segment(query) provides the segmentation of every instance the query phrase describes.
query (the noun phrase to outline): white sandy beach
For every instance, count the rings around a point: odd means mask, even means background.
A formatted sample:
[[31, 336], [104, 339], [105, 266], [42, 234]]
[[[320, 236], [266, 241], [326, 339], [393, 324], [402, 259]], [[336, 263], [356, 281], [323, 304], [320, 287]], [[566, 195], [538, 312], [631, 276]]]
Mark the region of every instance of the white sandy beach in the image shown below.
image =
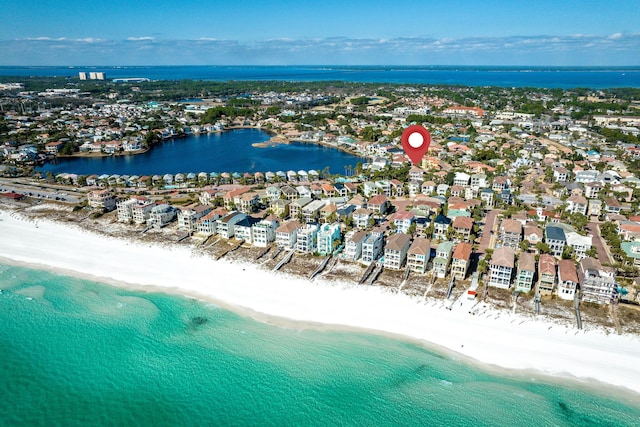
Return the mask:
[[0, 210], [0, 258], [96, 278], [105, 282], [166, 288], [172, 292], [208, 299], [244, 313], [255, 312], [255, 317], [264, 319], [264, 315], [299, 321], [362, 328], [400, 335], [427, 342], [468, 357], [484, 364], [510, 369], [531, 370], [556, 376], [599, 381], [640, 393], [640, 337], [609, 334], [599, 331], [579, 331], [575, 328], [552, 324], [541, 317], [534, 320], [530, 317], [476, 307], [476, 315], [469, 314], [470, 306], [456, 304], [448, 311], [440, 301], [427, 301], [385, 291], [381, 288], [309, 281], [262, 270], [251, 264], [231, 263], [194, 255], [189, 248], [142, 244], [99, 236], [70, 225], [40, 220], [36, 223], [8, 210]]

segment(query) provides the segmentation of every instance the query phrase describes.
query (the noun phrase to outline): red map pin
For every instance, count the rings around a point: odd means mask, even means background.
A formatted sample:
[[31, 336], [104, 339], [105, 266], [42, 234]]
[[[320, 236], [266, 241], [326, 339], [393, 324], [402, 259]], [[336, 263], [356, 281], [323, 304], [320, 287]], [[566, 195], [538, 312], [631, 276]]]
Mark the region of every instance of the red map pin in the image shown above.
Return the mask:
[[429, 131], [421, 125], [413, 125], [406, 128], [401, 135], [402, 148], [411, 160], [413, 164], [418, 164], [428, 149], [431, 141], [431, 137]]

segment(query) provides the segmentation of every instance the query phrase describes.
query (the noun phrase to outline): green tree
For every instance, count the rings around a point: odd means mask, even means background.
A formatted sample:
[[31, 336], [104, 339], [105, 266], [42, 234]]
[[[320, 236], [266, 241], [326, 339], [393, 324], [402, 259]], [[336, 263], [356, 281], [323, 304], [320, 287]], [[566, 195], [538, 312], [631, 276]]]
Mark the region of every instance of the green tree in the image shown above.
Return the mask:
[[350, 103], [353, 105], [367, 105], [369, 102], [370, 98], [365, 96], [360, 96], [362, 97], [358, 97], [350, 99]]
[[487, 260], [483, 258], [478, 263], [478, 273], [481, 275], [487, 271], [488, 267], [488, 262]]
[[549, 245], [547, 243], [541, 242], [537, 242], [535, 246], [536, 248], [540, 253], [549, 254], [551, 253], [551, 249]]
[[561, 254], [562, 259], [574, 259], [575, 255], [575, 251], [574, 251], [573, 247], [569, 246], [570, 245], [565, 245], [565, 247], [563, 249], [562, 256]]
[[584, 234], [589, 221], [586, 216], [578, 212], [569, 214], [569, 219], [570, 223], [576, 230], [582, 234]]
[[418, 225], [414, 222], [413, 221], [408, 229], [408, 234], [412, 234], [411, 235], [415, 233], [417, 226]]
[[489, 248], [485, 250], [485, 259], [490, 260], [494, 252], [494, 249], [490, 248]]
[[60, 150], [60, 154], [66, 156], [73, 155], [76, 150], [76, 146], [73, 142], [69, 141], [64, 144]]
[[346, 216], [345, 220], [344, 218], [344, 223], [346, 227], [351, 228], [353, 227], [353, 218], [350, 214], [349, 216]]
[[160, 141], [160, 137], [157, 132], [151, 131], [149, 131], [145, 136], [142, 145], [145, 147], [150, 147]]
[[380, 129], [374, 128], [370, 126], [367, 126], [362, 129], [360, 136], [363, 140], [368, 141], [376, 141], [382, 136], [382, 132]]
[[278, 106], [270, 106], [265, 110], [265, 114], [271, 116], [280, 114], [281, 110]]
[[598, 255], [597, 250], [596, 248], [592, 246], [592, 247], [588, 249], [585, 253], [586, 256], [589, 257], [597, 258]]

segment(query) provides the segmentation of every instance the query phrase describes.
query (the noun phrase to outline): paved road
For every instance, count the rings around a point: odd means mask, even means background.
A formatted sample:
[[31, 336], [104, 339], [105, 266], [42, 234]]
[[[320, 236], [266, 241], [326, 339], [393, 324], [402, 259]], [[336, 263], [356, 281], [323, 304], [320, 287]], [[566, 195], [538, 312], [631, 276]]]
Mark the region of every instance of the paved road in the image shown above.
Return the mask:
[[[44, 200], [54, 200], [74, 204], [78, 204], [83, 198], [83, 196], [76, 193], [71, 190], [60, 190], [53, 188], [47, 188], [39, 186], [35, 184], [25, 184], [3, 179], [4, 180], [0, 180], [0, 192], [12, 192], [25, 195], [25, 196]], [[69, 191], [74, 192], [70, 195]]]
[[500, 212], [499, 210], [491, 210], [487, 215], [484, 222], [485, 224], [482, 230], [482, 234], [478, 248], [478, 252], [484, 254], [486, 250], [493, 247], [493, 240], [497, 231], [497, 217]]
[[610, 257], [608, 249], [604, 240], [601, 236], [599, 230], [598, 223], [593, 222], [589, 222], [586, 227], [589, 232], [593, 237], [593, 246], [597, 249], [598, 259], [601, 263], [612, 263], [611, 257]]

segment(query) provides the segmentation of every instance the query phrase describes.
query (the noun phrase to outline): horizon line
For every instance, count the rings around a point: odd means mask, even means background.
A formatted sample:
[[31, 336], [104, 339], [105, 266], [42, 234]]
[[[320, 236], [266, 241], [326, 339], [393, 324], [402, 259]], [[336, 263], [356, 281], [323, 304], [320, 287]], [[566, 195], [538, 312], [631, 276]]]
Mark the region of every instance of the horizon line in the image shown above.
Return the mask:
[[103, 67], [109, 67], [113, 68], [122, 67], [226, 67], [390, 67], [413, 68], [446, 67], [456, 67], [467, 68], [471, 67], [492, 68], [568, 68], [640, 68], [640, 63], [635, 65], [549, 65], [505, 64], [496, 65], [480, 64], [425, 64], [421, 65], [401, 64], [135, 64], [113, 64], [109, 65], [105, 64], [99, 65], [80, 64], [58, 65], [53, 64], [35, 65], [13, 64], [0, 64], [0, 67], [41, 68], [59, 67], [64, 68], [75, 68], [84, 67], [88, 68]]

